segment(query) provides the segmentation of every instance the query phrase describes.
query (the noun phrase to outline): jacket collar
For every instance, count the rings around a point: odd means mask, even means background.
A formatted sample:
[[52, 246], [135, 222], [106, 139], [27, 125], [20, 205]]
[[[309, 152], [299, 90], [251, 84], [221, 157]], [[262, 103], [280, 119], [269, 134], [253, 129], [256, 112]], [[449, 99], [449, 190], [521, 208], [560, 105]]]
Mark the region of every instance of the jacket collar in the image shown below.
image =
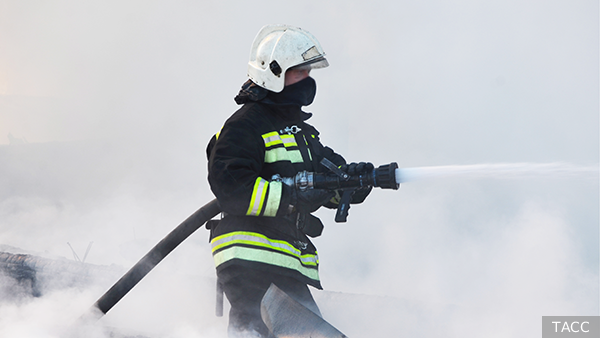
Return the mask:
[[276, 103], [269, 99], [269, 91], [266, 89], [259, 86], [250, 80], [248, 80], [243, 84], [241, 89], [234, 99], [237, 104], [244, 104], [254, 102], [256, 102], [268, 107], [271, 111], [283, 119], [287, 121], [302, 122], [307, 120], [312, 117], [312, 113], [303, 112], [300, 106], [291, 104], [284, 104]]

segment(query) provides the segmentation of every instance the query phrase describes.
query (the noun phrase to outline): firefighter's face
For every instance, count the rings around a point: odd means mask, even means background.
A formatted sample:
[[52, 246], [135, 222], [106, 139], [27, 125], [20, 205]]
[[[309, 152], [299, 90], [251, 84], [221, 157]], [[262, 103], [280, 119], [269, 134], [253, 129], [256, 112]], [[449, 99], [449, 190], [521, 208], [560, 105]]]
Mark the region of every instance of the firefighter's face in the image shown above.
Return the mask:
[[301, 68], [297, 68], [299, 69], [290, 69], [286, 71], [285, 76], [285, 86], [291, 85], [305, 79], [310, 76], [310, 70], [312, 69]]

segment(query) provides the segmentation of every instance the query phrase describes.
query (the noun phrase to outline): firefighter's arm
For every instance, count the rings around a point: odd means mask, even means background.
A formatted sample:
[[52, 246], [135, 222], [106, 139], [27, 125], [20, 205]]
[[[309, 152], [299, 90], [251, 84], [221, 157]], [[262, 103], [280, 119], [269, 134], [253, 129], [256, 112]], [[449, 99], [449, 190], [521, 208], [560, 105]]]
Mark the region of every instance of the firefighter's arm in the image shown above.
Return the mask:
[[280, 182], [271, 182], [264, 178], [259, 176], [264, 162], [265, 141], [261, 135], [255, 133], [256, 128], [247, 121], [228, 121], [215, 139], [210, 150], [208, 172], [211, 189], [217, 198], [223, 211], [232, 215], [245, 216], [261, 216], [272, 217], [287, 214], [290, 203], [291, 189]]

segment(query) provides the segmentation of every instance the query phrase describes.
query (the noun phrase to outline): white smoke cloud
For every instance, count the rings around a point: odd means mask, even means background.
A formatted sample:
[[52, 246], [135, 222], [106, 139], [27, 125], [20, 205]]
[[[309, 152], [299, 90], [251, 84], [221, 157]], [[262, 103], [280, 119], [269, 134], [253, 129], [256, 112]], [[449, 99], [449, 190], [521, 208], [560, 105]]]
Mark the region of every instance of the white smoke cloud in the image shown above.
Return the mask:
[[[349, 292], [347, 296], [316, 293], [326, 317], [350, 336], [393, 336], [400, 333], [420, 337], [430, 337], [442, 334], [451, 337], [478, 337], [483, 334], [500, 337], [535, 336], [540, 332], [540, 317], [544, 315], [594, 315], [598, 308], [598, 273], [586, 266], [581, 256], [579, 239], [562, 211], [533, 202], [522, 205], [516, 214], [506, 218], [489, 219], [473, 232], [462, 225], [448, 222], [449, 204], [429, 198], [432, 209], [431, 214], [397, 218], [397, 223], [386, 222], [386, 216], [370, 218], [369, 229], [354, 229], [378, 238], [361, 240], [345, 237], [340, 240], [350, 243], [337, 246], [347, 258], [342, 260], [334, 255], [333, 260], [346, 265], [327, 274], [331, 289]], [[329, 256], [331, 252], [322, 250], [321, 256]], [[365, 294], [380, 296], [368, 298]], [[414, 203], [405, 209], [416, 207]]]
[[[490, 163], [571, 163], [581, 167], [598, 166], [598, 6], [597, 2], [507, 1], [446, 3], [340, 1], [288, 5], [262, 1], [232, 5], [205, 2], [105, 1], [100, 4], [72, 2], [0, 1], [0, 114], [0, 243], [15, 246], [48, 258], [73, 257], [67, 241], [81, 257], [89, 242], [94, 242], [86, 262], [127, 269], [189, 214], [213, 198], [206, 181], [205, 145], [236, 107], [232, 99], [244, 80], [249, 47], [260, 25], [279, 22], [302, 26], [318, 36], [332, 66], [312, 73], [319, 86], [316, 102], [308, 108], [324, 141], [351, 161], [398, 162], [402, 168]], [[326, 292], [314, 292], [326, 318], [351, 337], [379, 335], [517, 337], [538, 335], [541, 315], [600, 314], [598, 294], [598, 181], [574, 177], [555, 180], [549, 175], [499, 181], [489, 176], [472, 181], [448, 178], [403, 184], [399, 192], [375, 190], [364, 204], [351, 208], [348, 224], [334, 224], [332, 212], [320, 211], [326, 227], [323, 237], [315, 240], [321, 256], [321, 275]], [[224, 335], [227, 318], [214, 318], [214, 274], [206, 232], [200, 229], [152, 272], [86, 336], [105, 338], [107, 326], [120, 334], [173, 337], [218, 337]], [[58, 288], [42, 296], [15, 302], [0, 298], [0, 337], [60, 337], [69, 324], [101, 295], [117, 277], [86, 289]], [[2, 290], [15, 290], [14, 280], [3, 278]], [[28, 143], [9, 145], [9, 134]]]
[[[59, 290], [46, 295], [40, 298], [31, 298], [13, 303], [7, 303], [3, 301], [0, 307], [0, 334], [4, 337], [18, 337], [31, 338], [46, 337], [50, 338], [59, 337], [64, 337], [76, 319], [89, 304], [92, 290], [81, 291], [67, 290]], [[85, 330], [86, 337], [102, 338], [106, 337], [100, 328], [92, 328], [90, 327]]]

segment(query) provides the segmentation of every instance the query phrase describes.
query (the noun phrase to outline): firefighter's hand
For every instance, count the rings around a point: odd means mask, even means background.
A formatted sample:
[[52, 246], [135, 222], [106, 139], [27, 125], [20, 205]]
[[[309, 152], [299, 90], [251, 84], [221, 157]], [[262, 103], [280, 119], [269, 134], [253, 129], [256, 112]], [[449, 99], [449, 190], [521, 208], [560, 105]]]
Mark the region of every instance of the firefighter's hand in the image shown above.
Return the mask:
[[373, 187], [369, 186], [367, 187], [363, 187], [356, 189], [353, 195], [350, 203], [353, 204], [359, 204], [363, 202], [371, 192], [372, 188]]
[[355, 175], [365, 174], [370, 172], [374, 170], [374, 166], [372, 163], [368, 162], [361, 162], [357, 163], [353, 162], [354, 163], [345, 164], [340, 167], [341, 170], [348, 174], [352, 176]]
[[323, 205], [336, 195], [333, 191], [320, 189], [308, 189], [304, 191], [294, 189], [292, 193], [291, 203], [295, 208], [296, 211], [306, 213], [311, 213], [319, 209]]
[[[362, 162], [358, 163], [353, 163], [342, 165], [340, 169], [350, 175], [358, 175], [370, 173], [374, 170], [374, 165], [369, 162]], [[352, 197], [351, 204], [358, 204], [363, 202], [371, 192], [372, 187], [362, 187], [356, 190], [355, 191]]]

